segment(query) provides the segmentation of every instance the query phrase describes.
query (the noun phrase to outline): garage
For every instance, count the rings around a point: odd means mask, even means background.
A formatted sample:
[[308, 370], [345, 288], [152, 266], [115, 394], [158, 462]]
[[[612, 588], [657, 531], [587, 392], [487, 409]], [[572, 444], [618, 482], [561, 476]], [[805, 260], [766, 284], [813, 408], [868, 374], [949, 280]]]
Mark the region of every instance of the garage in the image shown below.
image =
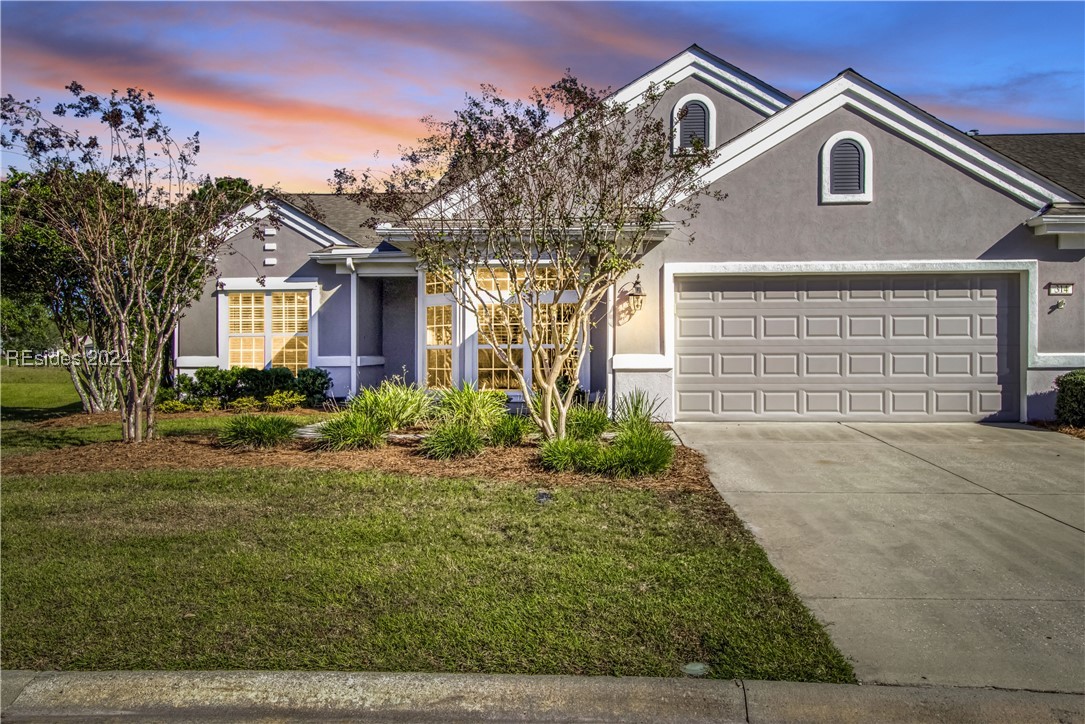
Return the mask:
[[759, 277], [755, 276], [682, 277], [675, 280], [675, 373], [676, 415], [679, 420], [1017, 421], [1020, 416], [1020, 277], [1012, 274], [885, 274], [877, 275]]

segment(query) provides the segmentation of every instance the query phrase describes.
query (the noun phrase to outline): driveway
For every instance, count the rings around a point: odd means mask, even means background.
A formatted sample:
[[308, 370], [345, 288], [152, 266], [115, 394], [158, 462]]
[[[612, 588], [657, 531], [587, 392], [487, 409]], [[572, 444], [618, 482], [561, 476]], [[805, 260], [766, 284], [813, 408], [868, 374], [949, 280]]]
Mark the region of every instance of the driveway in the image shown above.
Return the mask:
[[928, 684], [1083, 692], [1085, 684], [1085, 441], [1023, 425], [838, 423], [676, 423], [673, 428], [685, 444], [705, 453], [715, 487], [756, 535], [773, 562], [818, 617], [863, 681], [891, 684]]

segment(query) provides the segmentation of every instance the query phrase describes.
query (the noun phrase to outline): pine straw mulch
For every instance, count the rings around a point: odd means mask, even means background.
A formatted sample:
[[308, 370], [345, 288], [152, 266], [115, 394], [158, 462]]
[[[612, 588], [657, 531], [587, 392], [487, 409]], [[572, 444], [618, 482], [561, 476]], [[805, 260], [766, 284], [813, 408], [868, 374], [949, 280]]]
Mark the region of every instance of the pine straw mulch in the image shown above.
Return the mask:
[[137, 444], [107, 442], [69, 447], [0, 459], [0, 470], [5, 475], [41, 475], [125, 471], [219, 469], [232, 468], [285, 468], [336, 471], [369, 471], [433, 478], [472, 478], [546, 486], [576, 486], [602, 484], [633, 489], [713, 492], [702, 454], [686, 447], [676, 446], [672, 468], [661, 475], [625, 480], [589, 474], [548, 472], [539, 465], [537, 447], [531, 444], [514, 448], [488, 448], [476, 457], [447, 461], [431, 460], [420, 455], [413, 444], [393, 444], [374, 450], [331, 452], [314, 450], [311, 443], [299, 440], [281, 448], [266, 450], [235, 451], [217, 447], [213, 436], [178, 436]]
[[[101, 425], [118, 424], [122, 421], [119, 411], [110, 411], [97, 413], [76, 413], [45, 419], [34, 423], [35, 427], [43, 429], [60, 429]], [[216, 417], [235, 417], [236, 413], [227, 410], [205, 411], [196, 410], [177, 413], [156, 413], [157, 422], [187, 419], [204, 419]], [[321, 410], [306, 408], [300, 408], [294, 410], [279, 412], [272, 412], [256, 411], [260, 414], [272, 414], [288, 416], [306, 415], [321, 412]]]
[[1085, 428], [1059, 424], [1060, 423], [1045, 421], [1033, 421], [1031, 424], [1036, 427], [1053, 431], [1068, 435], [1080, 439], [1085, 440]]

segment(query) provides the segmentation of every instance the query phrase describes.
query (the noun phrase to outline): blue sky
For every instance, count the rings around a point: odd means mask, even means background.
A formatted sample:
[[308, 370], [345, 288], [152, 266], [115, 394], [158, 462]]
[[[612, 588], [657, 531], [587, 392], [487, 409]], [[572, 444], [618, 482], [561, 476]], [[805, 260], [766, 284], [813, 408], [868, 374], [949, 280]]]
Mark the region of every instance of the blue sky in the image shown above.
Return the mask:
[[802, 3], [455, 3], [104, 3], [0, 2], [0, 90], [20, 98], [41, 97], [50, 104], [62, 97], [62, 87], [74, 79], [95, 90], [139, 86], [155, 92], [175, 131], [183, 135], [199, 129], [203, 142], [200, 169], [216, 175], [240, 175], [295, 191], [323, 191], [333, 168], [372, 166], [375, 151], [387, 160], [417, 137], [422, 115], [444, 117], [483, 82], [494, 83], [513, 96], [556, 80], [566, 68], [593, 85], [619, 87], [694, 43], [794, 96], [805, 94], [848, 66], [956, 127], [989, 133], [1085, 131], [1085, 3], [996, 2]]

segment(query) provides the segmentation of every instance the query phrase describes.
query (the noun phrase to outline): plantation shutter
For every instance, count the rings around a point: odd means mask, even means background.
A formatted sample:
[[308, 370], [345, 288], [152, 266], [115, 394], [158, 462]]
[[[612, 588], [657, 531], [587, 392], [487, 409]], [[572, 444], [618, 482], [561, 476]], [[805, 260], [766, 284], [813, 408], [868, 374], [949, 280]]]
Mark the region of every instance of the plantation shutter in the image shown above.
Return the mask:
[[863, 153], [858, 143], [851, 140], [842, 140], [834, 145], [830, 154], [830, 193], [835, 194], [859, 194], [864, 192], [865, 186]]
[[685, 107], [685, 114], [680, 123], [680, 147], [685, 148], [693, 146], [695, 137], [699, 139], [707, 145], [708, 134], [707, 130], [708, 114], [706, 106], [698, 101], [691, 101]]

